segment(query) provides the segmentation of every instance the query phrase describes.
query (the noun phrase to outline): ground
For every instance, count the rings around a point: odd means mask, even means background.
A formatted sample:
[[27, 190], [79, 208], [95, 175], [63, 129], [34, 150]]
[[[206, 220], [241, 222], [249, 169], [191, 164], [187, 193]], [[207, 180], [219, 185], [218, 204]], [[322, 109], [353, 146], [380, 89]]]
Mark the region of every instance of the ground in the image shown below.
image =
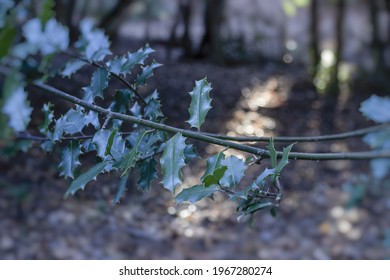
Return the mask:
[[[234, 204], [222, 196], [216, 196], [214, 201], [205, 199], [194, 205], [186, 204], [176, 205], [171, 194], [156, 181], [151, 191], [142, 192], [130, 183], [123, 203], [111, 206], [118, 181], [117, 175], [100, 176], [97, 181], [88, 185], [85, 191], [65, 200], [63, 195], [69, 183], [58, 176], [59, 154], [46, 155], [37, 147], [26, 153], [20, 153], [13, 159], [0, 158], [0, 259], [382, 259], [390, 257], [389, 238], [390, 220], [387, 214], [390, 207], [389, 189], [369, 182], [361, 200], [352, 204], [357, 207], [347, 207], [353, 195], [358, 195], [358, 178], [369, 171], [369, 162], [332, 161], [326, 162], [291, 161], [281, 179], [287, 191], [277, 217], [273, 218], [267, 211], [256, 213], [252, 225], [247, 220], [237, 221]], [[212, 83], [212, 108], [203, 129], [210, 132], [227, 134], [282, 135], [288, 136], [329, 134], [361, 128], [371, 125], [358, 112], [359, 105], [370, 93], [364, 90], [340, 98], [339, 102], [330, 104], [316, 93], [303, 66], [266, 63], [229, 66], [217, 66], [205, 61], [182, 60], [169, 62], [162, 56], [156, 58], [165, 65], [157, 70], [149, 86], [150, 90], [157, 88], [160, 93], [167, 124], [187, 128], [189, 95], [195, 80], [205, 77]], [[347, 142], [339, 141], [328, 143], [302, 144], [294, 146], [294, 151], [326, 152], [368, 150], [367, 146], [358, 139], [351, 139]], [[197, 161], [184, 169], [184, 187], [191, 186], [199, 180], [205, 165], [203, 161]], [[222, 148], [195, 142], [200, 154], [206, 156]], [[252, 179], [268, 165], [265, 161], [248, 172], [247, 177]], [[58, 83], [63, 90], [73, 91], [78, 79], [75, 83]]]

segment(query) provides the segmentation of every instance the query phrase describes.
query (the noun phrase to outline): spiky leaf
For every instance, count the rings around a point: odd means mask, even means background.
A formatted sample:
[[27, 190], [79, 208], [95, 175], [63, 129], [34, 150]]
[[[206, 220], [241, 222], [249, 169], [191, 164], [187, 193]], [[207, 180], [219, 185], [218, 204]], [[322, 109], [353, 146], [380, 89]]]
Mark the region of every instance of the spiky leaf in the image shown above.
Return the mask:
[[221, 179], [224, 175], [227, 169], [227, 166], [222, 166], [215, 169], [212, 174], [210, 174], [204, 177], [202, 181], [203, 182], [205, 187], [209, 187], [213, 185], [218, 184]]
[[109, 163], [109, 162], [104, 161], [97, 164], [91, 168], [86, 172], [82, 174], [73, 181], [67, 190], [64, 195], [64, 198], [66, 198], [70, 195], [74, 195], [78, 190], [84, 190], [85, 186], [92, 180], [96, 180], [96, 176], [103, 172], [106, 167]]
[[187, 164], [190, 160], [195, 159], [201, 158], [200, 157], [200, 156], [196, 150], [195, 146], [192, 144], [188, 144], [185, 148], [184, 152], [185, 160], [185, 164]]
[[158, 177], [156, 166], [157, 162], [154, 158], [150, 158], [137, 163], [138, 171], [139, 169], [139, 174], [138, 187], [142, 190], [146, 190], [150, 188], [152, 181]]
[[175, 197], [176, 203], [180, 203], [188, 201], [189, 202], [194, 203], [202, 199], [202, 198], [211, 196], [214, 192], [218, 191], [218, 187], [216, 185], [212, 185], [212, 186], [206, 188], [204, 185], [196, 185], [194, 186], [183, 190]]
[[143, 132], [139, 134], [135, 144], [133, 145], [132, 149], [119, 159], [118, 158], [117, 163], [114, 164], [114, 167], [120, 170], [124, 170], [121, 176], [123, 176], [129, 172], [135, 165], [138, 159], [139, 155], [139, 147], [143, 139], [147, 132]]
[[227, 169], [224, 175], [220, 181], [220, 184], [226, 187], [234, 187], [238, 185], [244, 175], [244, 173], [247, 167], [244, 162], [244, 161], [240, 159], [235, 156], [231, 156], [221, 161], [221, 165], [227, 166]]
[[119, 203], [121, 198], [123, 197], [126, 190], [126, 184], [129, 177], [129, 175], [124, 175], [126, 176], [122, 176], [119, 183], [118, 190], [113, 201], [114, 205], [115, 204]]
[[93, 98], [97, 97], [97, 96], [103, 99], [104, 99], [103, 92], [107, 87], [108, 85], [109, 76], [109, 72], [104, 68], [98, 68], [93, 74], [92, 76], [91, 87], [93, 95]]
[[39, 130], [41, 133], [46, 134], [49, 132], [49, 127], [51, 123], [52, 123], [54, 118], [53, 106], [54, 105], [49, 102], [49, 103], [43, 105], [42, 111], [44, 114], [44, 120], [42, 124], [40, 125]]
[[156, 62], [154, 60], [150, 65], [143, 67], [141, 72], [137, 77], [136, 81], [136, 85], [137, 87], [145, 85], [148, 79], [153, 76], [153, 70], [163, 65]]
[[189, 93], [191, 97], [191, 102], [189, 110], [190, 118], [187, 122], [192, 126], [190, 127], [195, 127], [199, 130], [202, 124], [204, 123], [206, 115], [211, 107], [211, 98], [209, 97], [209, 93], [212, 89], [211, 84], [207, 82], [206, 78], [195, 82], [195, 86], [193, 90]]
[[288, 163], [289, 154], [292, 148], [295, 143], [293, 143], [287, 147], [283, 148], [283, 151], [282, 158], [278, 164], [275, 168], [275, 173], [279, 174], [282, 170]]
[[125, 143], [122, 137], [118, 134], [116, 129], [110, 130], [106, 129], [102, 129], [95, 133], [92, 141], [96, 146], [97, 154], [100, 158], [105, 159], [109, 155], [113, 157], [113, 158], [117, 160], [122, 157], [126, 150]]
[[137, 65], [143, 65], [146, 58], [148, 58], [149, 54], [153, 53], [155, 51], [148, 46], [144, 47], [146, 48], [141, 48], [137, 51], [133, 53], [128, 53], [123, 64], [121, 69], [121, 73], [126, 76], [126, 74], [129, 74], [136, 64]]
[[81, 60], [72, 60], [66, 63], [65, 67], [61, 73], [62, 76], [64, 77], [68, 77], [68, 78], [79, 70], [87, 64], [87, 63]]
[[74, 179], [74, 172], [77, 167], [81, 165], [79, 158], [82, 152], [81, 153], [80, 143], [76, 141], [71, 141], [64, 149], [62, 155], [62, 160], [59, 165], [60, 173], [60, 175], [65, 177], [66, 178], [70, 178]]
[[182, 175], [181, 168], [185, 166], [185, 160], [184, 151], [186, 146], [185, 142], [186, 138], [179, 133], [173, 136], [167, 143], [160, 161], [163, 177], [162, 184], [163, 182], [164, 187], [174, 193], [176, 189], [176, 187], [182, 183]]
[[271, 165], [273, 169], [274, 168], [275, 168], [277, 164], [277, 154], [276, 150], [274, 146], [274, 141], [272, 137], [271, 137], [268, 145], [267, 146], [268, 150], [270, 154]]
[[223, 152], [219, 152], [219, 153], [207, 159], [206, 163], [207, 163], [206, 171], [205, 172], [201, 179], [202, 180], [208, 175], [213, 173], [215, 169], [222, 166], [222, 163], [221, 163], [225, 158], [225, 156]]
[[266, 168], [256, 179], [255, 182], [255, 186], [253, 187], [263, 186], [265, 184], [265, 180], [270, 176], [275, 174], [276, 173], [274, 168], [270, 169]]

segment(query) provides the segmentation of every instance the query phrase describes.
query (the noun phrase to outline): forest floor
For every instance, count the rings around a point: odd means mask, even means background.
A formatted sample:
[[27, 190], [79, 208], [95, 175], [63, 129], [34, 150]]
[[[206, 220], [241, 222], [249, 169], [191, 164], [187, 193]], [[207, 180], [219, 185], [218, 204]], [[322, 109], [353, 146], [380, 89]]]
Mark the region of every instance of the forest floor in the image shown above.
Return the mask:
[[[74, 197], [64, 200], [63, 195], [69, 183], [58, 176], [59, 154], [46, 155], [37, 147], [26, 153], [20, 153], [14, 158], [7, 160], [0, 155], [0, 259], [384, 259], [390, 257], [390, 198], [389, 187], [372, 185], [368, 179], [365, 185], [361, 183], [369, 169], [368, 161], [325, 161], [321, 162], [291, 161], [281, 179], [287, 192], [275, 219], [267, 211], [255, 213], [251, 226], [246, 220], [238, 222], [234, 204], [222, 196], [216, 196], [214, 201], [205, 199], [193, 205], [186, 204], [176, 205], [171, 194], [156, 181], [151, 191], [141, 192], [130, 184], [125, 198], [120, 205], [111, 206], [119, 178], [114, 175], [101, 176]], [[212, 84], [212, 106], [203, 129], [214, 133], [297, 136], [330, 134], [362, 128], [370, 125], [359, 113], [359, 103], [372, 93], [363, 89], [339, 100], [338, 104], [328, 104], [316, 93], [304, 68], [270, 63], [227, 66], [218, 66], [205, 61], [180, 61], [168, 62], [162, 56], [158, 60], [165, 65], [157, 70], [148, 88], [159, 90], [167, 124], [187, 128], [189, 97], [188, 92], [194, 87], [194, 81], [206, 76]], [[367, 146], [359, 139], [343, 141], [294, 145], [294, 150], [312, 152], [368, 150]], [[195, 185], [204, 171], [204, 161], [197, 161], [184, 169], [184, 187]], [[199, 153], [205, 157], [222, 148], [195, 142]], [[254, 177], [269, 164], [266, 160], [247, 173], [248, 180]], [[58, 86], [67, 91], [75, 90], [75, 84], [66, 82]]]

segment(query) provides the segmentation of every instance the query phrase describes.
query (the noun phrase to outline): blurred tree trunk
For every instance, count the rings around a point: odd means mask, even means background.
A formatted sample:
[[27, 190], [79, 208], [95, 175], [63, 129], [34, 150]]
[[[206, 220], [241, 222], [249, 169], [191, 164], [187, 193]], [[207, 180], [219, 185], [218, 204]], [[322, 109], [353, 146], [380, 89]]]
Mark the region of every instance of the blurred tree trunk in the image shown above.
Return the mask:
[[204, 33], [198, 53], [198, 56], [201, 57], [209, 56], [213, 60], [218, 63], [224, 63], [223, 44], [223, 39], [220, 33], [223, 21], [223, 17], [225, 4], [225, 0], [207, 0], [206, 5], [204, 17]]
[[54, 9], [58, 20], [69, 28], [70, 36], [71, 41], [75, 41], [79, 35], [78, 28], [74, 23], [73, 21], [73, 17], [75, 13], [76, 0], [58, 0], [56, 2], [55, 0], [55, 5]]
[[[192, 57], [192, 41], [190, 35], [190, 29], [192, 9], [191, 4], [189, 0], [180, 0], [179, 4], [179, 8], [175, 18], [174, 23], [171, 29], [169, 41], [169, 45], [172, 47], [176, 45], [180, 45], [183, 48], [185, 57]], [[183, 33], [180, 39], [177, 38], [177, 30], [179, 26], [182, 20], [183, 26]]]
[[118, 0], [114, 7], [106, 14], [103, 16], [98, 25], [98, 27], [103, 29], [108, 33], [110, 37], [114, 37], [116, 34], [117, 24], [121, 14], [126, 10], [126, 8], [134, 2], [134, 0]]
[[318, 0], [311, 0], [310, 7], [309, 6], [310, 16], [310, 47], [309, 45], [310, 64], [309, 71], [314, 78], [317, 74], [318, 69], [320, 62], [320, 46], [318, 30], [319, 17]]
[[340, 63], [342, 58], [342, 54], [344, 46], [344, 38], [343, 34], [344, 28], [345, 10], [345, 0], [338, 0], [336, 7], [336, 15], [335, 32], [336, 36], [335, 41], [335, 49], [334, 53], [335, 61], [331, 73], [331, 77], [329, 85], [329, 90], [327, 91], [336, 95], [339, 93], [339, 73]]
[[376, 0], [370, 0], [369, 3], [370, 17], [371, 21], [372, 33], [371, 48], [374, 61], [375, 72], [382, 73], [385, 69], [385, 46], [380, 36], [380, 18], [379, 20], [380, 3]]

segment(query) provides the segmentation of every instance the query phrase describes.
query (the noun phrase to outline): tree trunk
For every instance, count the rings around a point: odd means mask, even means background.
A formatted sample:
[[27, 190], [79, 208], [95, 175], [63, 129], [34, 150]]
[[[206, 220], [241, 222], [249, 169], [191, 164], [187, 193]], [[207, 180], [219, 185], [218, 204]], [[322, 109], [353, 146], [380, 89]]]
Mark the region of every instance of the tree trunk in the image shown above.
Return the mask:
[[369, 2], [372, 31], [371, 49], [374, 61], [374, 71], [377, 72], [381, 72], [385, 69], [384, 60], [384, 56], [385, 48], [383, 43], [380, 37], [380, 30], [379, 13], [378, 13], [380, 8], [377, 0], [371, 0], [367, 2]]
[[223, 50], [223, 46], [222, 37], [220, 33], [221, 26], [223, 21], [223, 17], [225, 2], [224, 0], [207, 0], [206, 5], [204, 17], [204, 30], [205, 30], [198, 54], [198, 56], [203, 57], [208, 56], [216, 62], [219, 63], [223, 63], [224, 59]]
[[310, 64], [309, 69], [310, 73], [314, 78], [317, 74], [318, 69], [320, 62], [320, 52], [318, 28], [319, 18], [318, 0], [312, 0], [310, 6], [310, 47], [309, 45]]

